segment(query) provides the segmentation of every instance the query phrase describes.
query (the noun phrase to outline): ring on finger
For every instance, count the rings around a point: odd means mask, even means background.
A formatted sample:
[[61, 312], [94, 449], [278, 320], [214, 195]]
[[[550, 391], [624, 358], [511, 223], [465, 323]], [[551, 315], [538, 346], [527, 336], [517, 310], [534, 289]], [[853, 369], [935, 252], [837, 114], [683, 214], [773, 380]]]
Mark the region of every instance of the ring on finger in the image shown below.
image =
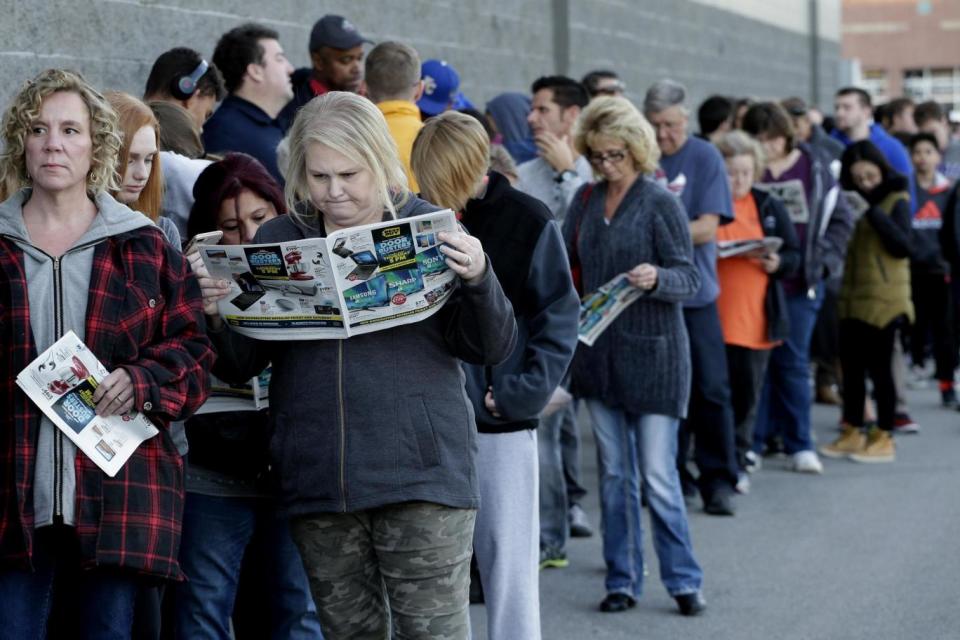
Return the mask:
[[472, 256], [467, 255], [464, 262], [465, 265], [468, 266], [472, 265], [473, 260]]

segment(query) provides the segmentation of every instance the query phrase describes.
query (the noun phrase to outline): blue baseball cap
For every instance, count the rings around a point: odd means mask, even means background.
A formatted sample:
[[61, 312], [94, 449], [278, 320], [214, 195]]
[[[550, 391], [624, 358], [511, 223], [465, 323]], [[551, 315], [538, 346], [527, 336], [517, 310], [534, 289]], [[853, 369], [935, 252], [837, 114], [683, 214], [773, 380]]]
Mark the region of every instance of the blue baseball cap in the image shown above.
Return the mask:
[[313, 25], [309, 41], [309, 51], [314, 52], [325, 46], [341, 50], [351, 49], [359, 45], [372, 42], [361, 35], [356, 26], [342, 16], [332, 15], [324, 16]]
[[428, 116], [434, 116], [448, 109], [455, 103], [458, 93], [460, 79], [456, 70], [445, 61], [432, 59], [422, 62], [421, 77], [424, 83], [423, 95], [417, 103], [420, 111]]

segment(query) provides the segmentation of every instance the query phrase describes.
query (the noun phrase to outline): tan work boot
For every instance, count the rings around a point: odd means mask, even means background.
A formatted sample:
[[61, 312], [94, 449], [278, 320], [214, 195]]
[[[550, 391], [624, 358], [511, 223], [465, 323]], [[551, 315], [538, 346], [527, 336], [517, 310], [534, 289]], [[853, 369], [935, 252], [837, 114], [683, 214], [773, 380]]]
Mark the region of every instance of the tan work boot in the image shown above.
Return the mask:
[[875, 427], [869, 431], [867, 438], [866, 445], [861, 451], [854, 453], [849, 456], [851, 460], [864, 463], [887, 463], [895, 461], [895, 448], [894, 441], [890, 433]]
[[866, 437], [859, 426], [845, 425], [841, 434], [833, 443], [819, 447], [819, 451], [823, 456], [831, 458], [843, 458], [862, 451], [866, 443]]

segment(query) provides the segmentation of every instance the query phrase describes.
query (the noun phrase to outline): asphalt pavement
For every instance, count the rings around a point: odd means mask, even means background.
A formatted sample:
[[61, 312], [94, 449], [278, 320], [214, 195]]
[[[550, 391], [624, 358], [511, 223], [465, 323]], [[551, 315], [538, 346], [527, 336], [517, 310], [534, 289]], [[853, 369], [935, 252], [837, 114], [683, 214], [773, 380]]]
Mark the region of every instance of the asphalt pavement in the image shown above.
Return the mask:
[[[960, 639], [960, 413], [940, 408], [938, 391], [932, 388], [908, 392], [912, 415], [922, 425], [920, 434], [897, 436], [897, 460], [891, 464], [859, 464], [844, 460], [823, 460], [826, 472], [820, 477], [789, 472], [787, 459], [766, 458], [762, 469], [753, 475], [750, 494], [738, 497], [735, 518], [704, 515], [700, 502], [689, 509], [694, 548], [705, 574], [704, 592], [709, 608], [699, 617], [683, 618], [660, 583], [645, 513], [645, 555], [649, 568], [643, 596], [634, 609], [614, 614], [597, 611], [603, 595], [604, 568], [599, 531], [589, 539], [572, 539], [568, 546], [569, 568], [541, 571], [541, 615], [544, 640], [591, 639], [822, 639]], [[597, 530], [599, 526], [595, 451], [586, 416], [582, 416], [584, 478], [590, 491], [584, 506]], [[838, 407], [814, 407], [814, 432], [820, 444], [837, 436]], [[486, 638], [483, 605], [471, 606], [475, 640]]]

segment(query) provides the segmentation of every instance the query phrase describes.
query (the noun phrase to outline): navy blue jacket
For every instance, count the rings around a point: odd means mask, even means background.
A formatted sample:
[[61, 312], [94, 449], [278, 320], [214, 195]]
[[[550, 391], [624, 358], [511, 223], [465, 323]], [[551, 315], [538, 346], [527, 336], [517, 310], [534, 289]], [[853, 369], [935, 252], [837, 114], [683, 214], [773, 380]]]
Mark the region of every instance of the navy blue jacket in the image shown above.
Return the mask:
[[234, 95], [229, 95], [203, 127], [203, 141], [205, 149], [208, 153], [243, 152], [257, 159], [282, 186], [284, 180], [278, 168], [276, 150], [284, 135], [278, 119], [272, 118], [255, 104]]
[[[474, 407], [479, 431], [487, 433], [511, 432], [536, 427], [538, 414], [542, 411], [567, 370], [576, 348], [579, 316], [579, 300], [572, 282], [562, 236], [551, 212], [544, 203], [512, 187], [504, 176], [491, 171], [486, 193], [482, 199], [469, 200], [461, 220], [471, 234], [480, 240], [496, 275], [513, 307], [518, 329], [517, 344], [506, 361], [493, 367], [465, 364], [466, 388]], [[485, 408], [484, 397], [489, 386], [492, 390], [499, 417], [495, 417]]]
[[785, 207], [780, 200], [764, 191], [754, 188], [751, 192], [755, 200], [764, 235], [778, 237], [783, 240], [783, 244], [779, 250], [780, 264], [777, 270], [769, 277], [765, 301], [765, 311], [767, 319], [769, 341], [786, 340], [789, 336], [789, 316], [786, 304], [786, 298], [780, 279], [794, 275], [801, 266], [803, 256], [794, 226]]

